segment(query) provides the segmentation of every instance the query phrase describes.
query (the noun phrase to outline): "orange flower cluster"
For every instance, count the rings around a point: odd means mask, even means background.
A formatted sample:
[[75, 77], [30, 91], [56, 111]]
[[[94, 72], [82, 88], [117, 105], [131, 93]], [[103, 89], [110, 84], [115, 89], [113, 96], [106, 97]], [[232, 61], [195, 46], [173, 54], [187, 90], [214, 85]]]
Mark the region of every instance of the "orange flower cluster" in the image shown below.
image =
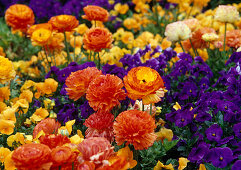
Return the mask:
[[59, 15], [57, 16], [51, 17], [48, 23], [50, 23], [52, 25], [53, 29], [58, 31], [59, 32], [70, 32], [75, 28], [78, 26], [79, 22], [76, 18], [75, 16], [69, 15]]
[[84, 46], [83, 46], [86, 50], [90, 50], [95, 52], [99, 52], [103, 49], [107, 49], [106, 48], [110, 49], [112, 46], [113, 38], [112, 40], [112, 35], [106, 28], [96, 27], [97, 28], [92, 28], [86, 31], [86, 33], [84, 35], [83, 40]]
[[50, 169], [50, 168], [52, 164], [50, 158], [51, 158], [50, 153], [51, 155], [51, 149], [47, 146], [42, 144], [30, 143], [31, 144], [26, 144], [19, 147], [15, 150], [14, 151], [12, 155], [12, 160], [13, 160], [16, 167], [20, 170], [39, 169]]
[[55, 121], [55, 119], [48, 118], [41, 121], [41, 122], [36, 125], [33, 131], [33, 138], [36, 138], [38, 134], [42, 129], [43, 131], [46, 135], [49, 134], [57, 134], [58, 130], [58, 129], [61, 125], [60, 123]]
[[101, 75], [97, 77], [90, 83], [86, 93], [86, 97], [89, 102], [89, 105], [96, 111], [100, 110], [102, 112], [108, 112], [114, 107], [120, 104], [119, 100], [124, 100], [126, 97], [125, 91], [122, 89], [124, 85], [123, 85], [122, 81], [119, 77], [112, 75], [106, 74], [108, 75]]
[[35, 20], [34, 19], [34, 14], [32, 10], [28, 6], [20, 4], [16, 4], [11, 6], [6, 10], [5, 14], [5, 18], [7, 25], [8, 25], [12, 27], [13, 31], [17, 31], [17, 30], [21, 31], [25, 33], [30, 26], [34, 24]]
[[[241, 47], [241, 30], [230, 30], [232, 31], [227, 31], [226, 36], [226, 42], [227, 46], [232, 47], [237, 49], [237, 48]], [[224, 39], [224, 36], [222, 36], [221, 39]], [[222, 42], [224, 41], [222, 40], [221, 40]]]
[[128, 97], [134, 100], [141, 99], [142, 99], [144, 105], [145, 104], [156, 103], [160, 101], [160, 97], [164, 97], [164, 83], [161, 77], [157, 71], [148, 67], [134, 67], [136, 68], [132, 68], [124, 78], [124, 82]]
[[108, 160], [114, 153], [113, 148], [110, 143], [106, 138], [100, 137], [91, 137], [86, 139], [85, 139], [78, 145], [78, 149], [82, 155], [83, 156], [79, 156], [78, 161], [82, 160], [82, 162], [87, 161], [91, 161], [97, 165], [101, 165], [103, 160]]
[[151, 116], [151, 115], [144, 111], [134, 110], [130, 110], [122, 112], [118, 115], [115, 121], [113, 126], [114, 130], [115, 138], [117, 145], [122, 145], [125, 141], [127, 146], [129, 143], [134, 145], [135, 150], [141, 150], [146, 149], [152, 145], [156, 139], [157, 137], [154, 132], [155, 127], [156, 129], [155, 121]]
[[89, 116], [86, 120], [84, 124], [84, 125], [89, 128], [85, 131], [85, 136], [86, 138], [93, 137], [103, 137], [107, 139], [111, 142], [113, 142], [114, 139], [113, 128], [114, 115], [110, 113], [98, 113], [98, 112]]
[[47, 145], [47, 146], [51, 148], [49, 149], [52, 149], [58, 146], [63, 146], [65, 144], [70, 143], [70, 141], [68, 137], [66, 136], [64, 136], [60, 134], [57, 135], [53, 134], [48, 134], [50, 135], [46, 135], [40, 138], [40, 143], [43, 144]]
[[79, 99], [80, 97], [84, 95], [88, 87], [90, 82], [96, 77], [102, 74], [102, 72], [95, 67], [88, 67], [88, 68], [74, 72], [72, 72], [68, 78], [67, 78], [65, 82], [67, 87], [65, 88], [70, 99], [72, 99], [75, 101]]
[[192, 48], [191, 44], [192, 41], [193, 47], [194, 49], [201, 48], [206, 48], [208, 45], [208, 43], [202, 39], [202, 36], [207, 33], [216, 33], [214, 29], [212, 28], [199, 28], [199, 29], [192, 33], [192, 35], [190, 39], [191, 39], [191, 43], [190, 40], [188, 39], [182, 42], [182, 44], [185, 50], [187, 50], [187, 51], [191, 49]]
[[108, 11], [103, 8], [102, 8], [98, 6], [90, 5], [87, 6], [83, 8], [85, 9], [83, 9], [85, 13], [85, 15], [81, 17], [84, 19], [86, 19], [90, 21], [100, 21], [104, 22], [108, 21], [109, 15]]
[[54, 169], [58, 170], [59, 168], [60, 165], [61, 167], [61, 169], [66, 170], [72, 169], [72, 163], [75, 162], [76, 159], [78, 155], [78, 153], [77, 151], [73, 152], [70, 147], [66, 146], [59, 146], [61, 147], [57, 147], [53, 149], [52, 150], [51, 155], [51, 159], [53, 164], [51, 168], [51, 169], [56, 170]]

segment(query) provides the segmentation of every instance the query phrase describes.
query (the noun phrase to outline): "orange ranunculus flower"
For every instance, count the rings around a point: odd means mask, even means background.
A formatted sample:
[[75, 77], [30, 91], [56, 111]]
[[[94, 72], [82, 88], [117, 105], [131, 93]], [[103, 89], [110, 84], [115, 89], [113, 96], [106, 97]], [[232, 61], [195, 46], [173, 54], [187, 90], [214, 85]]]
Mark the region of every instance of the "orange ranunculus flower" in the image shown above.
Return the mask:
[[95, 27], [97, 28], [92, 28], [86, 31], [86, 34], [85, 32], [83, 40], [84, 46], [83, 46], [86, 50], [90, 50], [95, 52], [99, 52], [103, 49], [108, 48], [109, 50], [112, 46], [113, 39], [112, 38], [112, 34], [105, 28]]
[[[232, 47], [237, 49], [237, 48], [241, 47], [241, 30], [230, 30], [232, 31], [227, 31], [226, 36], [226, 42], [227, 46]], [[223, 43], [224, 36], [221, 37]]]
[[148, 67], [145, 67], [142, 66], [138, 67], [132, 68], [124, 78], [124, 82], [128, 97], [134, 100], [141, 99], [142, 99], [144, 105], [148, 104], [155, 103], [159, 102], [164, 95], [164, 83], [161, 77], [157, 71]]
[[41, 144], [33, 143], [29, 143], [31, 144], [26, 144], [19, 147], [15, 150], [14, 151], [12, 155], [12, 160], [13, 160], [16, 167], [20, 170], [39, 169], [43, 169], [47, 167], [50, 168], [52, 164], [51, 160], [50, 159], [51, 150], [48, 146]]
[[52, 25], [53, 29], [58, 31], [61, 32], [70, 32], [79, 25], [79, 21], [77, 20], [75, 16], [69, 15], [60, 15], [52, 17], [51, 17], [48, 23], [50, 23]]
[[28, 28], [29, 27], [34, 24], [35, 20], [34, 19], [34, 14], [32, 10], [32, 9], [25, 5], [20, 4], [16, 4], [11, 6], [6, 10], [5, 14], [5, 18], [7, 25], [11, 26], [14, 31], [17, 30], [19, 30], [23, 32], [26, 32]]
[[84, 95], [88, 87], [90, 82], [97, 76], [101, 75], [103, 73], [95, 67], [88, 67], [88, 68], [81, 70], [75, 71], [77, 72], [72, 72], [68, 78], [67, 78], [65, 82], [67, 87], [65, 88], [70, 99], [72, 99], [75, 101], [79, 99], [82, 95]]
[[[215, 33], [215, 30], [212, 28], [199, 28], [199, 29], [192, 33], [192, 34], [191, 38], [190, 38], [193, 45], [194, 50], [195, 49], [200, 48], [204, 48], [208, 47], [208, 42], [204, 41], [202, 38], [203, 35], [207, 33]], [[182, 42], [182, 43], [185, 50], [190, 50], [192, 47], [189, 39], [186, 40]]]
[[37, 24], [33, 25], [27, 30], [27, 34], [31, 37], [34, 31], [38, 30], [38, 29], [42, 28], [52, 31], [52, 25], [48, 23], [40, 23], [42, 24]]
[[96, 111], [100, 110], [102, 112], [107, 112], [111, 111], [112, 108], [120, 104], [119, 100], [124, 100], [126, 97], [125, 91], [123, 89], [122, 90], [123, 86], [122, 80], [118, 77], [113, 75], [108, 74], [106, 75], [102, 75], [98, 76], [92, 81], [90, 83], [86, 93], [86, 97], [88, 101], [90, 106]]
[[40, 138], [40, 143], [44, 144], [50, 147], [50, 149], [52, 149], [58, 146], [62, 146], [67, 143], [71, 143], [69, 138], [66, 136], [64, 136], [60, 134], [57, 135], [53, 134], [49, 134], [51, 135], [46, 135]]
[[122, 145], [125, 141], [127, 146], [129, 143], [134, 145], [135, 150], [141, 150], [146, 149], [152, 145], [156, 139], [157, 136], [155, 135], [154, 130], [156, 128], [155, 121], [151, 116], [151, 115], [144, 111], [134, 110], [130, 110], [122, 112], [118, 115], [115, 121], [113, 126], [114, 130], [115, 138], [117, 145]]
[[93, 137], [103, 137], [107, 139], [111, 142], [113, 142], [114, 139], [113, 128], [114, 115], [110, 113], [102, 113], [97, 112], [89, 116], [87, 120], [86, 118], [84, 125], [89, 128], [85, 131], [85, 136], [86, 138]]
[[48, 118], [41, 121], [41, 122], [36, 125], [33, 131], [33, 138], [35, 138], [42, 129], [44, 133], [47, 134], [57, 134], [58, 130], [58, 128], [62, 125], [54, 119]]
[[83, 9], [85, 13], [85, 15], [81, 17], [84, 19], [86, 19], [90, 21], [100, 21], [104, 22], [108, 21], [109, 15], [108, 11], [101, 7], [92, 5], [87, 5], [89, 6], [84, 7], [84, 9]]
[[68, 166], [70, 170], [72, 166], [73, 161], [74, 163], [77, 157], [77, 151], [73, 152], [70, 147], [66, 146], [60, 146], [58, 147], [57, 147], [53, 149], [52, 150], [51, 155], [51, 159], [53, 163], [52, 167], [53, 169], [57, 168], [58, 169], [60, 165], [62, 170], [62, 166], [63, 168], [64, 169], [69, 169], [67, 168]]
[[103, 159], [104, 160], [108, 160], [114, 153], [113, 148], [110, 143], [106, 138], [100, 137], [91, 137], [86, 139], [84, 139], [78, 146], [78, 150], [83, 154], [78, 158], [79, 162], [80, 160], [85, 161], [91, 161], [97, 165], [98, 164], [102, 164]]

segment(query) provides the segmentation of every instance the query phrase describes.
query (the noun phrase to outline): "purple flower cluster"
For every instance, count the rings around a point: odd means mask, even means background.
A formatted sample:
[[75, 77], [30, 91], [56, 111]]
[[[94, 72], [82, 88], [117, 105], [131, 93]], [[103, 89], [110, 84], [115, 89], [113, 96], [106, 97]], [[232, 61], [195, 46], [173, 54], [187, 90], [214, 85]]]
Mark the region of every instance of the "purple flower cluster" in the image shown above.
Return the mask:
[[93, 0], [80, 0], [82, 1], [76, 0], [70, 0], [66, 1], [56, 0], [0, 0], [0, 4], [3, 8], [4, 10], [1, 10], [1, 15], [4, 15], [5, 10], [9, 7], [9, 6], [17, 3], [22, 4], [27, 4], [34, 12], [35, 16], [39, 19], [48, 19], [56, 15], [64, 14], [75, 15], [78, 19], [83, 13], [83, 8], [88, 5], [95, 5], [103, 7], [108, 9], [109, 10], [113, 9], [114, 5], [119, 2], [120, 2], [120, 0], [116, 0], [114, 4], [110, 4], [108, 0], [97, 0], [99, 1]]

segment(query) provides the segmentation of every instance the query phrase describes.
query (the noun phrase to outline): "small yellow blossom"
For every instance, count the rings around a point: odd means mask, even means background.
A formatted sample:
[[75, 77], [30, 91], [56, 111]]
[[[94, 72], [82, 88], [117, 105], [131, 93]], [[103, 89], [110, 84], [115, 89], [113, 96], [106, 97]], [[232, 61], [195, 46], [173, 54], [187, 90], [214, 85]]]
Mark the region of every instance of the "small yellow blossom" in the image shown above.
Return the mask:
[[12, 134], [14, 132], [14, 128], [15, 126], [13, 121], [9, 120], [0, 119], [0, 133], [8, 135]]
[[206, 170], [206, 168], [204, 164], [200, 164], [199, 169], [200, 170]]
[[3, 163], [5, 162], [6, 158], [11, 152], [8, 148], [0, 147], [0, 162]]
[[181, 107], [177, 101], [173, 107], [176, 111], [177, 110], [181, 109]]
[[190, 161], [186, 158], [182, 157], [180, 158], [179, 159], [179, 165], [178, 170], [182, 170], [188, 165], [186, 164]]
[[16, 109], [19, 114], [26, 113], [28, 111], [29, 105], [28, 101], [25, 99], [20, 99], [18, 100], [17, 100], [15, 104], [14, 103], [13, 108], [17, 108]]
[[6, 87], [1, 87], [0, 90], [0, 102], [4, 102], [6, 99], [6, 101], [9, 100], [10, 92], [10, 90], [8, 86], [4, 86]]
[[123, 14], [127, 14], [125, 13], [129, 10], [129, 6], [127, 4], [123, 4], [123, 6], [121, 3], [117, 3], [114, 7], [114, 8], [118, 13]]
[[9, 107], [5, 109], [2, 113], [1, 118], [5, 120], [13, 121], [13, 123], [16, 123], [16, 115], [15, 117], [16, 108], [11, 108]]
[[219, 36], [217, 34], [213, 33], [205, 33], [207, 34], [203, 34], [202, 37], [203, 40], [208, 42], [215, 41], [219, 39]]
[[23, 90], [19, 97], [19, 99], [25, 99], [29, 102], [32, 102], [33, 94], [33, 92], [29, 90]]
[[173, 133], [171, 129], [167, 129], [164, 127], [162, 127], [159, 132], [154, 133], [157, 135], [157, 140], [156, 138], [157, 141], [161, 140], [163, 143], [164, 139], [166, 139], [169, 141], [172, 141], [173, 135]]
[[174, 170], [173, 165], [171, 164], [165, 165], [159, 161], [158, 162], [157, 164], [154, 168], [154, 170], [160, 170], [164, 169], [169, 170]]
[[12, 159], [12, 154], [13, 152], [10, 153], [10, 155], [9, 153], [5, 159], [4, 165], [6, 170], [16, 170], [17, 168], [13, 165], [15, 165], [13, 160]]
[[46, 118], [49, 114], [49, 112], [44, 108], [41, 107], [37, 109], [36, 110], [32, 116], [30, 118], [31, 121], [34, 122], [38, 122]]
[[0, 101], [0, 113], [6, 109], [7, 107], [7, 105], [3, 102]]
[[16, 74], [16, 72], [15, 72], [13, 64], [9, 59], [2, 56], [0, 56], [0, 83], [4, 84], [14, 78]]
[[82, 138], [78, 135], [77, 134], [71, 137], [70, 138], [71, 143], [74, 144], [78, 145], [80, 143], [85, 139], [83, 138]]

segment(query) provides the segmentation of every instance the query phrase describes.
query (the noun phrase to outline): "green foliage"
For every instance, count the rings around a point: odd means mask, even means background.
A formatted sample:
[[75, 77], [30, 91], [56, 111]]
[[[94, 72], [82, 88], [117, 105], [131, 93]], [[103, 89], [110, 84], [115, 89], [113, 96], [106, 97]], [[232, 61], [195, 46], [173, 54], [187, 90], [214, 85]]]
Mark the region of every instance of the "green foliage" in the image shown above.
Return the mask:
[[11, 30], [10, 29], [6, 24], [3, 18], [0, 18], [0, 26], [1, 24], [0, 31], [0, 46], [3, 47], [5, 54], [6, 52], [7, 57], [14, 61], [23, 60], [28, 60], [32, 57], [31, 56], [35, 54], [40, 50], [39, 47], [36, 47], [32, 46], [31, 41], [30, 42], [29, 38], [24, 38], [20, 36], [17, 34], [12, 34]]
[[[140, 164], [141, 168], [146, 170], [153, 169], [153, 167], [157, 164], [158, 160], [162, 162], [162, 161], [167, 154], [167, 152], [173, 148], [178, 142], [178, 140], [171, 141], [169, 142], [166, 138], [163, 142], [163, 143], [160, 141], [158, 142], [154, 142], [154, 144], [146, 150], [142, 150], [139, 152], [140, 154], [141, 159]], [[172, 162], [170, 159], [169, 162]], [[170, 157], [170, 156], [171, 155], [167, 156]]]

